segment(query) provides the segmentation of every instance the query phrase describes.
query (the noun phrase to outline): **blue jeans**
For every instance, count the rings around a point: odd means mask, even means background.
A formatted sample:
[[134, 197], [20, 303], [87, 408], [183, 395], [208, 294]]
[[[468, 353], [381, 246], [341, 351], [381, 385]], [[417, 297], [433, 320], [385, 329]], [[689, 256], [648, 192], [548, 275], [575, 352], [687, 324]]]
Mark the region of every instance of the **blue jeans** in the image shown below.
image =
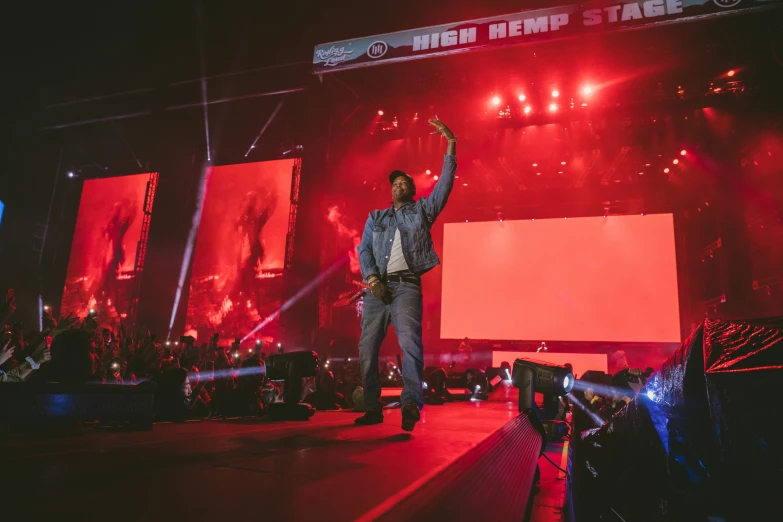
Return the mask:
[[367, 411], [380, 409], [381, 383], [379, 369], [379, 351], [390, 324], [394, 325], [401, 350], [403, 354], [402, 374], [404, 384], [401, 399], [402, 406], [413, 403], [421, 410], [423, 403], [422, 378], [424, 367], [422, 336], [422, 292], [420, 286], [409, 283], [392, 282], [387, 285], [394, 291], [391, 304], [387, 305], [373, 296], [369, 291], [365, 293], [361, 323], [362, 331], [359, 343], [360, 359], [365, 402]]

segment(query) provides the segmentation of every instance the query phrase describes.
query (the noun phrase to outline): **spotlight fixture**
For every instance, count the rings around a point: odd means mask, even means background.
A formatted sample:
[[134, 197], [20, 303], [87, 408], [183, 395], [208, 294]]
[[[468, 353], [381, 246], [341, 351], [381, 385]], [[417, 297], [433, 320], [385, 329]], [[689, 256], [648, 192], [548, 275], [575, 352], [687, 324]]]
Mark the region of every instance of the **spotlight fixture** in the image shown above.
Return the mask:
[[378, 110], [377, 113], [379, 116], [383, 116], [384, 115], [384, 111], [382, 110]]
[[735, 74], [736, 73], [735, 70], [732, 69], [727, 72], [727, 76], [729, 77], [733, 77]]
[[663, 172], [668, 174], [670, 171], [671, 170], [667, 167], [663, 169]]
[[[512, 382], [519, 390], [519, 403], [518, 408], [520, 412], [531, 410], [536, 413], [540, 420], [550, 420], [556, 416], [558, 409], [557, 405], [558, 397], [563, 396], [570, 392], [574, 385], [575, 379], [569, 368], [531, 359], [521, 358], [514, 362], [512, 377]], [[539, 408], [535, 401], [535, 393], [541, 393], [544, 397], [543, 409]]]
[[532, 110], [531, 105], [530, 107], [529, 105], [525, 107], [523, 112], [525, 113], [523, 114], [530, 114], [530, 113]]
[[551, 92], [553, 98], [555, 98], [559, 97], [559, 91], [557, 90], [553, 90], [552, 93]]
[[675, 158], [672, 162], [675, 166], [676, 165], [679, 163], [679, 160]]
[[494, 96], [492, 99], [492, 103], [497, 106], [500, 105], [501, 101], [500, 97], [498, 96]]
[[582, 91], [584, 95], [589, 95], [592, 93], [592, 89], [591, 86], [587, 85], [583, 87]]
[[680, 151], [680, 155], [683, 156], [687, 155], [687, 150], [683, 149]]
[[552, 102], [549, 106], [549, 108], [550, 112], [554, 112], [557, 111], [558, 107], [557, 104], [553, 103]]
[[311, 406], [299, 402], [302, 395], [302, 378], [317, 376], [319, 371], [318, 356], [314, 351], [300, 351], [283, 354], [274, 354], [269, 357], [266, 363], [266, 372], [269, 380], [284, 380], [283, 402], [271, 403], [268, 414], [272, 420], [306, 420], [314, 414], [314, 410]]
[[431, 170], [430, 169], [426, 169], [425, 173], [428, 175], [432, 174], [431, 173]]
[[520, 94], [518, 98], [520, 102], [524, 102], [526, 100], [526, 96], [524, 94]]
[[67, 173], [67, 177], [69, 178], [73, 178], [75, 177], [75, 173], [72, 171], [68, 171]]

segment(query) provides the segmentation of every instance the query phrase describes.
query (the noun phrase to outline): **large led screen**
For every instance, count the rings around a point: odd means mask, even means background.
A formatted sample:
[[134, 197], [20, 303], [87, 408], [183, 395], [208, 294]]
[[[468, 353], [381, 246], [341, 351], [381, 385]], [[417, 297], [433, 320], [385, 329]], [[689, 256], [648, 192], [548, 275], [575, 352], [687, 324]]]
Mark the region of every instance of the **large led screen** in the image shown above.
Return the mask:
[[136, 275], [135, 268], [136, 254], [142, 230], [144, 202], [150, 173], [126, 176], [88, 180], [83, 185], [62, 300], [61, 313], [85, 316], [90, 309], [95, 309], [102, 324], [116, 325], [126, 318], [129, 310]]
[[[279, 309], [283, 290], [282, 281], [290, 206], [290, 196], [294, 160], [273, 161], [212, 167], [208, 171], [202, 213], [193, 260], [187, 311], [187, 331], [194, 332], [201, 338], [215, 332], [232, 338], [244, 336], [263, 320]], [[272, 333], [275, 324], [269, 324], [260, 335]]]
[[467, 337], [474, 339], [623, 342], [680, 342], [680, 329], [673, 215], [669, 214], [459, 223], [445, 224], [441, 337], [455, 339]]

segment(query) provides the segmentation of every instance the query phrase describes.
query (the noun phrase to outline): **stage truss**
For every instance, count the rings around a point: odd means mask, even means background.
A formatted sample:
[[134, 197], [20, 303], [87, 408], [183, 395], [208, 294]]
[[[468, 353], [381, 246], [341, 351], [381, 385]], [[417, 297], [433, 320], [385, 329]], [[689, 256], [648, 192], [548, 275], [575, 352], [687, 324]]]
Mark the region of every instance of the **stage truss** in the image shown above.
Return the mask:
[[135, 327], [138, 311], [138, 307], [140, 295], [142, 278], [146, 256], [153, 205], [159, 178], [157, 171], [149, 174], [149, 178], [147, 184], [143, 209], [143, 218], [141, 232], [137, 248], [134, 269], [135, 276], [132, 291], [128, 313], [127, 324]]

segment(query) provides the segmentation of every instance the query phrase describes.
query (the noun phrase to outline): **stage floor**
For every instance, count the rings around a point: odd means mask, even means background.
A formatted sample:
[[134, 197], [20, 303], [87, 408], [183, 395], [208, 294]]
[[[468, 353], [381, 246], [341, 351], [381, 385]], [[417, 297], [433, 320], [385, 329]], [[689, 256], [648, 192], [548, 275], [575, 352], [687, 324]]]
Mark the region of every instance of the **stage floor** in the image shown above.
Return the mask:
[[4, 520], [56, 520], [106, 517], [115, 522], [135, 520], [291, 520], [346, 521], [359, 518], [372, 520], [518, 414], [515, 404], [496, 402], [462, 402], [425, 408], [413, 434], [400, 431], [400, 410], [386, 410], [384, 424], [370, 427], [353, 427], [353, 420], [359, 415], [351, 412], [319, 412], [309, 422], [271, 422], [259, 420], [212, 421], [156, 425], [151, 432], [110, 432], [90, 429], [86, 434], [53, 438], [38, 436], [2, 439]]

